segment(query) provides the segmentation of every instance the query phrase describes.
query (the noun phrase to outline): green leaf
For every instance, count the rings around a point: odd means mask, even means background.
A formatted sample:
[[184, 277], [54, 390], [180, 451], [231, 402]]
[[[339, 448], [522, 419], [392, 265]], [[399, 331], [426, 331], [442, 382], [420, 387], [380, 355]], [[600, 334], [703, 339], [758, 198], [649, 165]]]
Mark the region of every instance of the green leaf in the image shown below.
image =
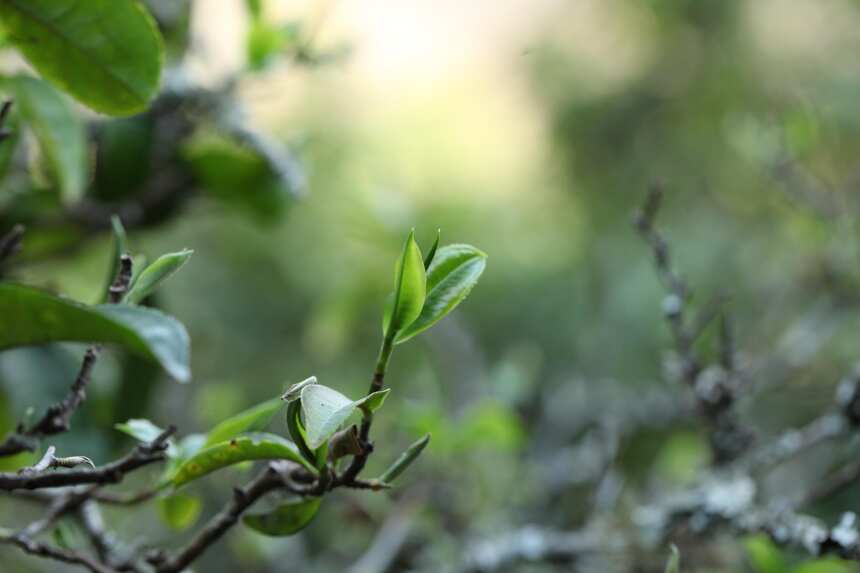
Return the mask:
[[156, 439], [164, 430], [147, 419], [131, 419], [124, 423], [116, 423], [114, 428], [132, 437], [141, 442], [150, 442]]
[[178, 252], [163, 255], [148, 266], [139, 274], [125, 298], [126, 301], [132, 304], [137, 304], [150, 294], [164, 281], [180, 269], [190, 258], [194, 251], [186, 249]]
[[205, 192], [219, 200], [251, 214], [265, 222], [272, 222], [282, 215], [292, 198], [293, 192], [287, 184], [273, 169], [271, 164], [261, 155], [254, 150], [230, 138], [218, 134], [198, 133], [182, 146], [182, 156], [188, 163], [190, 170]]
[[399, 332], [408, 326], [420, 316], [425, 299], [427, 285], [424, 264], [420, 249], [414, 239], [414, 229], [408, 236], [395, 269], [395, 289], [390, 311], [385, 319], [384, 330], [386, 334]]
[[353, 401], [336, 390], [320, 384], [311, 384], [304, 387], [301, 392], [301, 403], [306, 429], [307, 445], [313, 450], [317, 449], [332, 436], [357, 408], [371, 412], [383, 404], [386, 395], [391, 389], [373, 393], [357, 401]]
[[182, 493], [174, 493], [158, 499], [157, 503], [160, 516], [165, 523], [173, 530], [180, 531], [186, 529], [195, 523], [201, 513], [202, 507], [202, 501], [198, 496], [194, 496]]
[[[78, 200], [83, 194], [86, 183], [87, 156], [84, 126], [67, 101], [48, 84], [33, 77], [19, 75], [0, 80], [0, 85], [15, 98], [22, 120], [26, 122], [35, 135], [44, 156], [57, 182], [64, 201], [71, 202]], [[6, 0], [0, 2], [0, 14], [6, 5]]]
[[680, 554], [676, 546], [672, 545], [671, 548], [671, 554], [665, 568], [665, 573], [679, 573], [680, 558]]
[[278, 397], [264, 402], [241, 412], [223, 421], [213, 428], [209, 433], [204, 447], [228, 440], [241, 433], [260, 431], [266, 428], [274, 415], [285, 403]]
[[1, 0], [0, 5], [0, 23], [6, 35], [40, 74], [95, 110], [110, 115], [127, 115], [142, 111], [158, 91], [163, 57], [162, 38], [153, 19], [137, 0]]
[[374, 392], [354, 402], [354, 406], [361, 409], [366, 414], [372, 414], [382, 406], [390, 391], [391, 388]]
[[399, 344], [428, 329], [452, 311], [458, 304], [464, 300], [478, 281], [486, 266], [486, 254], [470, 245], [449, 245], [439, 249], [428, 271], [427, 278], [427, 296], [419, 317], [407, 327], [398, 333], [395, 341]]
[[0, 314], [5, 324], [14, 324], [15, 328], [0, 329], [0, 350], [21, 346], [59, 342], [116, 343], [158, 362], [167, 373], [180, 382], [190, 380], [190, 343], [186, 330], [177, 320], [156, 310], [126, 305], [102, 305], [90, 307], [59, 297], [29, 286], [5, 283], [0, 285]]
[[300, 464], [310, 471], [317, 472], [300, 454], [295, 444], [273, 434], [263, 433], [258, 433], [235, 437], [230, 440], [213, 445], [203, 449], [185, 461], [178, 469], [172, 478], [174, 485], [178, 487], [197, 479], [219, 469], [245, 461], [265, 459], [286, 459]]
[[420, 439], [409, 446], [387, 470], [380, 476], [379, 481], [388, 484], [392, 483], [400, 475], [415, 461], [430, 442], [431, 435], [428, 433]]
[[318, 512], [321, 502], [321, 498], [312, 498], [295, 500], [281, 505], [273, 511], [260, 514], [250, 514], [243, 517], [243, 523], [248, 527], [262, 534], [270, 536], [287, 536], [296, 533], [304, 528], [311, 522]]

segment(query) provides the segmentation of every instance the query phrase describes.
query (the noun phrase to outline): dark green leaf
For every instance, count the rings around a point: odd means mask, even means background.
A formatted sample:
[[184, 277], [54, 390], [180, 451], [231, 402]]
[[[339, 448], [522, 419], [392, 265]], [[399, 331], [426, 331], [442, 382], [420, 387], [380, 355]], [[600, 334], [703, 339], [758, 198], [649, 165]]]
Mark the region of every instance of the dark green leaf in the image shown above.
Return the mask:
[[264, 430], [274, 415], [285, 403], [279, 398], [274, 398], [243, 411], [223, 421], [213, 428], [209, 433], [204, 447], [228, 440], [233, 437], [244, 432], [251, 432]]
[[[67, 101], [47, 83], [32, 77], [20, 75], [3, 79], [0, 85], [15, 98], [21, 117], [34, 133], [52, 174], [56, 179], [64, 201], [69, 202], [75, 201], [82, 196], [86, 182], [86, 168], [87, 162], [84, 126]], [[0, 13], [7, 4], [0, 1]]]
[[384, 332], [387, 334], [402, 331], [420, 316], [426, 294], [426, 278], [424, 264], [420, 249], [414, 239], [414, 229], [408, 236], [395, 269], [395, 287], [394, 296], [384, 324]]
[[437, 234], [435, 239], [428, 253], [425, 257], [424, 262], [425, 270], [429, 269], [429, 268], [433, 261], [438, 248], [441, 237], [441, 229], [437, 229]]
[[478, 281], [486, 266], [486, 254], [470, 245], [449, 245], [439, 249], [428, 271], [427, 278], [427, 296], [419, 317], [397, 335], [396, 342], [401, 343], [429, 328], [453, 310], [458, 304], [464, 300]]
[[134, 304], [139, 303], [155, 290], [160, 284], [180, 269], [190, 258], [194, 251], [186, 249], [178, 252], [163, 255], [148, 266], [138, 275], [125, 299], [129, 303]]
[[186, 529], [192, 525], [199, 517], [202, 507], [202, 502], [199, 497], [181, 493], [174, 493], [158, 499], [158, 507], [159, 513], [163, 521], [172, 529], [179, 531]]
[[287, 424], [288, 432], [293, 441], [297, 446], [302, 454], [309, 463], [316, 465], [317, 461], [316, 455], [308, 446], [306, 442], [306, 434], [300, 418], [301, 412], [301, 401], [297, 399], [292, 401], [288, 402], [287, 417]]
[[153, 309], [123, 305], [103, 305], [88, 307], [28, 286], [12, 284], [0, 284], [0, 315], [7, 324], [16, 324], [15, 328], [0, 329], [0, 350], [21, 346], [58, 342], [116, 343], [156, 361], [175, 379], [182, 382], [190, 380], [190, 354], [188, 333], [177, 320]]
[[41, 75], [53, 82], [96, 111], [116, 115], [125, 115], [142, 111], [158, 91], [163, 55], [162, 39], [154, 21], [147, 11], [135, 0], [3, 0], [0, 4], [0, 22], [7, 36]]
[[286, 536], [294, 534], [304, 528], [313, 520], [319, 509], [321, 498], [310, 498], [306, 499], [293, 501], [283, 504], [273, 511], [260, 514], [251, 514], [243, 517], [243, 523], [248, 527], [262, 534], [270, 536]]
[[227, 441], [216, 444], [203, 449], [187, 460], [180, 466], [173, 477], [173, 484], [178, 487], [199, 478], [219, 469], [245, 461], [265, 459], [286, 459], [301, 464], [310, 471], [315, 472], [314, 468], [300, 454], [297, 447], [293, 443], [273, 434], [259, 433], [239, 436]]

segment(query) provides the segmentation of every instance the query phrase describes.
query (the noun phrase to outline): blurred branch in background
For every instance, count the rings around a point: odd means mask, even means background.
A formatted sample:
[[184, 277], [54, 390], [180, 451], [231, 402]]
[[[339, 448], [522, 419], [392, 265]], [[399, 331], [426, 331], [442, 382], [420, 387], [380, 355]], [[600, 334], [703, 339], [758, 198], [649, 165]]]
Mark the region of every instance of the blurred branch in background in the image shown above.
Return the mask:
[[[674, 489], [664, 484], [656, 493], [625, 491], [637, 499], [627, 519], [593, 510], [581, 528], [567, 533], [531, 525], [488, 540], [474, 542], [465, 554], [462, 571], [479, 572], [503, 571], [515, 568], [517, 563], [579, 563], [581, 571], [626, 570], [625, 557], [667, 546], [671, 540], [686, 540], [685, 547], [707, 542], [716, 529], [738, 536], [763, 533], [778, 545], [801, 550], [813, 557], [832, 555], [851, 560], [860, 560], [860, 537], [854, 513], [846, 511], [838, 523], [830, 526], [820, 519], [798, 512], [805, 506], [819, 502], [858, 482], [860, 474], [854, 461], [834, 470], [820, 483], [806, 483], [794, 502], [781, 496], [769, 501], [763, 500], [765, 477], [780, 465], [809, 454], [830, 442], [850, 440], [860, 420], [860, 383], [857, 370], [841, 382], [830, 410], [802, 427], [786, 431], [750, 449], [750, 442], [728, 451], [714, 447], [712, 455], [717, 464], [700, 472], [693, 485]], [[697, 339], [691, 335], [683, 314], [690, 296], [687, 286], [671, 266], [668, 243], [653, 226], [663, 193], [657, 187], [650, 192], [643, 207], [635, 217], [636, 227], [652, 248], [658, 272], [670, 291], [662, 305], [682, 366], [682, 377], [696, 401], [696, 410], [708, 431], [719, 429], [720, 419], [737, 399], [742, 386], [722, 387], [714, 410], [713, 385], [707, 379], [709, 369], [727, 367], [735, 362], [727, 354], [735, 355], [735, 348], [727, 349], [727, 333], [723, 328], [718, 339], [717, 365], [701, 368], [693, 347]], [[593, 457], [601, 449], [586, 436], [581, 443], [582, 451]], [[589, 465], [578, 455], [571, 459], [580, 461], [563, 474]], [[603, 410], [602, 424], [612, 426], [611, 411]], [[606, 463], [613, 463], [611, 453]]]

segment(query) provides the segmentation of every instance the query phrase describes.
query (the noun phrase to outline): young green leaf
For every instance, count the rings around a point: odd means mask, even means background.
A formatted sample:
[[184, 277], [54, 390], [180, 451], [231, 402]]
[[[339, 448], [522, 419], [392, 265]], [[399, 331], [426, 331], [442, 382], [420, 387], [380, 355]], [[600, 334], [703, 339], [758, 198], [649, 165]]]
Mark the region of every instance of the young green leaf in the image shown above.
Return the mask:
[[353, 405], [363, 411], [366, 416], [373, 413], [383, 405], [391, 388], [375, 392], [374, 392], [354, 402]]
[[427, 280], [427, 296], [419, 317], [397, 334], [396, 343], [402, 343], [429, 328], [444, 317], [463, 301], [478, 281], [486, 266], [486, 254], [470, 245], [448, 245], [439, 249], [428, 271]]
[[671, 554], [665, 569], [665, 573], [679, 573], [680, 558], [680, 554], [676, 546], [672, 545], [671, 548]]
[[424, 264], [420, 249], [415, 241], [413, 229], [408, 236], [395, 269], [395, 289], [389, 312], [387, 312], [384, 324], [384, 331], [386, 336], [403, 330], [419, 317], [425, 300], [427, 285]]
[[[13, 95], [22, 119], [34, 133], [37, 141], [58, 184], [63, 200], [69, 203], [78, 200], [83, 194], [86, 182], [87, 157], [84, 126], [64, 97], [46, 83], [33, 77], [19, 75], [0, 80], [0, 86]], [[0, 15], [8, 3], [0, 2]]]
[[262, 431], [266, 428], [274, 415], [285, 403], [279, 398], [274, 398], [243, 411], [221, 422], [209, 432], [204, 448], [228, 440], [241, 433], [248, 432]]
[[428, 253], [425, 257], [424, 262], [425, 270], [429, 269], [429, 268], [433, 261], [438, 248], [441, 237], [441, 229], [437, 229], [437, 234], [435, 240]]
[[224, 467], [251, 460], [270, 459], [286, 459], [300, 464], [310, 471], [316, 473], [315, 468], [302, 457], [294, 444], [277, 435], [265, 433], [258, 433], [239, 436], [227, 441], [216, 444], [203, 449], [182, 463], [172, 478], [173, 484], [177, 487], [183, 485]]
[[142, 271], [137, 277], [125, 298], [126, 301], [132, 304], [137, 304], [154, 291], [160, 283], [164, 281], [180, 269], [190, 258], [194, 251], [186, 249], [178, 252], [165, 254], [160, 257]]
[[190, 495], [183, 493], [174, 493], [158, 499], [158, 508], [160, 516], [165, 523], [172, 529], [177, 531], [181, 531], [188, 528], [196, 522], [202, 510], [202, 500], [197, 496]]
[[426, 435], [409, 446], [387, 470], [380, 476], [379, 481], [383, 483], [390, 484], [410, 466], [419, 456], [429, 443], [431, 437], [430, 433]]
[[167, 373], [180, 382], [190, 380], [189, 337], [184, 327], [176, 320], [156, 310], [120, 304], [88, 307], [28, 286], [6, 283], [0, 285], [0, 314], [6, 324], [15, 324], [15, 328], [0, 329], [0, 350], [21, 346], [60, 342], [115, 343], [158, 362]]
[[147, 419], [129, 419], [127, 422], [115, 424], [114, 428], [128, 435], [141, 442], [150, 442], [156, 439], [164, 430]]
[[258, 514], [250, 514], [243, 517], [243, 523], [248, 527], [259, 533], [270, 536], [286, 536], [294, 534], [306, 527], [313, 520], [319, 509], [322, 498], [317, 497], [313, 498], [300, 499], [284, 503], [274, 510], [266, 513]]
[[158, 92], [163, 56], [162, 38], [153, 19], [137, 0], [3, 0], [0, 4], [0, 24], [6, 36], [42, 76], [54, 83], [94, 110], [111, 115], [127, 115], [141, 111]]
[[386, 394], [391, 390], [386, 390], [373, 393], [357, 401], [353, 401], [339, 392], [320, 384], [312, 384], [304, 387], [301, 392], [301, 403], [305, 424], [307, 444], [314, 451], [330, 438], [358, 407], [371, 412], [383, 404]]

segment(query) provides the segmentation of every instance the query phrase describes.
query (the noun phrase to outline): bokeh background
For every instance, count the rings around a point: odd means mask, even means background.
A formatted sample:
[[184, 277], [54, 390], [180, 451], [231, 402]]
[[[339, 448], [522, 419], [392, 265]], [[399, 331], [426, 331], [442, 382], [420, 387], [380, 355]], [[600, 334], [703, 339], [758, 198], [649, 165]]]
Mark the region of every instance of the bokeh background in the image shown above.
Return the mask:
[[[193, 260], [151, 302], [182, 320], [192, 336], [194, 383], [177, 386], [146, 363], [113, 351], [100, 360], [88, 401], [61, 445], [102, 461], [131, 444], [111, 426], [134, 416], [179, 425], [181, 434], [202, 430], [310, 375], [352, 396], [367, 386], [380, 335], [380, 312], [392, 280], [392, 264], [410, 227], [425, 247], [441, 227], [443, 242], [469, 242], [489, 253], [487, 272], [466, 302], [434, 330], [397, 349], [388, 375], [392, 393], [374, 428], [378, 446], [368, 472], [380, 471], [412, 440], [431, 431], [432, 445], [391, 494], [337, 491], [302, 535], [276, 541], [237, 529], [203, 559], [198, 571], [460, 571], [478, 542], [531, 524], [574, 531], [602, 502], [608, 474], [616, 481], [608, 519], [624, 522], [639, 495], [691, 480], [710, 461], [706, 436], [697, 420], [679, 414], [686, 390], [666, 374], [671, 340], [659, 307], [663, 294], [648, 251], [630, 221], [652, 183], [662, 181], [667, 197], [660, 220], [699, 309], [715, 296], [728, 296], [742, 362], [755, 388], [739, 405], [740, 416], [763, 438], [811, 419], [832, 404], [833, 387], [859, 356], [857, 187], [860, 182], [860, 5], [850, 0], [536, 0], [266, 1], [263, 30], [239, 0], [151, 3], [174, 47], [172, 59], [196, 82], [217, 89], [228, 81], [249, 113], [248, 123], [290, 145], [307, 174], [307, 193], [299, 199], [279, 189], [240, 151], [197, 131], [182, 152], [201, 191], [168, 215], [128, 229], [132, 250], [152, 256], [184, 247], [195, 249]], [[31, 236], [12, 277], [94, 303], [103, 287], [111, 250], [110, 232], [38, 212], [29, 186], [16, 179], [0, 188], [0, 222], [25, 219]], [[37, 411], [64, 393], [83, 349], [59, 345], [0, 354], [0, 425], [9, 430], [29, 407]], [[751, 557], [764, 541], [717, 536], [682, 550], [686, 570], [772, 573]], [[858, 450], [853, 442], [816, 451], [769, 477], [769, 496], [788, 496]], [[117, 192], [133, 194], [135, 169], [148, 119], [130, 125], [113, 151], [121, 183], [94, 174], [93, 195], [109, 204]], [[666, 547], [642, 555], [604, 555], [601, 564], [517, 563], [509, 571], [662, 571]], [[123, 537], [165, 541], [189, 534], [165, 527], [154, 508], [107, 513]], [[223, 472], [194, 486], [203, 499], [202, 518], [217, 510], [233, 484], [247, 479], [247, 468]], [[384, 569], [361, 569], [367, 548], [382, 535], [404, 537]], [[623, 432], [611, 463], [581, 455], [608, 430], [630, 422], [637, 431]], [[858, 571], [835, 561], [812, 563], [788, 551], [779, 558], [808, 572]], [[810, 510], [829, 519], [857, 506], [860, 490]], [[43, 571], [46, 565], [0, 547], [13, 571]], [[3, 499], [0, 520], [36, 509]], [[709, 330], [699, 344], [704, 355], [717, 351]]]

